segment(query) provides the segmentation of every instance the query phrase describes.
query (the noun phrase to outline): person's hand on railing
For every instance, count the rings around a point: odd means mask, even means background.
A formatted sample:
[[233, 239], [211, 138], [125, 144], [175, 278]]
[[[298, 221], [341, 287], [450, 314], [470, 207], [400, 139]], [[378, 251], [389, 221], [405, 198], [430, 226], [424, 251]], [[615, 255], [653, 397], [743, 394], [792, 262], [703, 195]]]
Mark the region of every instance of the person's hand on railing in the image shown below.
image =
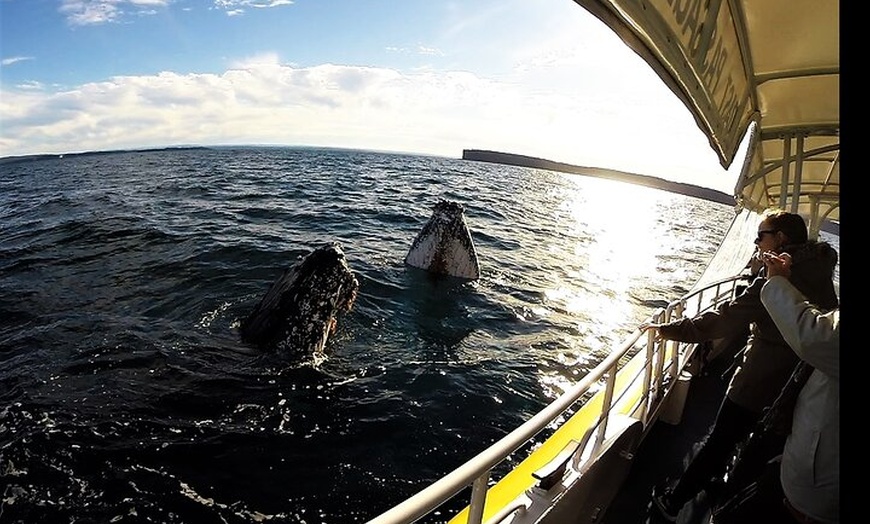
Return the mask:
[[645, 333], [651, 330], [655, 330], [657, 339], [659, 337], [658, 330], [663, 324], [659, 323], [655, 323], [650, 321], [646, 321], [641, 323], [638, 329], [641, 333]]
[[652, 332], [653, 337], [653, 341], [658, 342], [662, 341], [662, 337], [658, 329], [664, 324], [649, 321], [645, 321], [640, 324], [638, 329], [642, 335]]

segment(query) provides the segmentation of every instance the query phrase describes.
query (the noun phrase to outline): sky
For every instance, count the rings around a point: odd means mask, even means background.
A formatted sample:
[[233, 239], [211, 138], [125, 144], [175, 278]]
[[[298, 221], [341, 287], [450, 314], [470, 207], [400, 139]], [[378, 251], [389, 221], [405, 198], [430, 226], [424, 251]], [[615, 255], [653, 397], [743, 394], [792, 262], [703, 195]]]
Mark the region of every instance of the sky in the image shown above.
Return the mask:
[[739, 161], [726, 173], [690, 114], [646, 64], [600, 21], [570, 0], [0, 0], [0, 157], [38, 154], [193, 145], [262, 145], [321, 146], [460, 157], [463, 149], [491, 149], [584, 166], [617, 169], [732, 192]]

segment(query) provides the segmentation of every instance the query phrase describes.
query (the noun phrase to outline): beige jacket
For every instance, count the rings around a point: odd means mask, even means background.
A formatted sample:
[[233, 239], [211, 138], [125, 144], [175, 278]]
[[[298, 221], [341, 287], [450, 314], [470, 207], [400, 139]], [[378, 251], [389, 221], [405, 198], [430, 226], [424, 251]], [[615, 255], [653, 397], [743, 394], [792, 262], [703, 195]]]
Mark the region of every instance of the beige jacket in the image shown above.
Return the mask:
[[781, 479], [784, 492], [790, 503], [801, 512], [821, 522], [830, 523], [839, 522], [839, 445], [840, 435], [839, 412], [839, 308], [824, 314], [809, 302], [785, 277], [778, 276], [769, 278], [761, 290], [761, 301], [787, 342], [798, 356], [815, 368], [812, 374], [800, 392], [795, 408], [792, 428], [784, 448], [781, 467]]

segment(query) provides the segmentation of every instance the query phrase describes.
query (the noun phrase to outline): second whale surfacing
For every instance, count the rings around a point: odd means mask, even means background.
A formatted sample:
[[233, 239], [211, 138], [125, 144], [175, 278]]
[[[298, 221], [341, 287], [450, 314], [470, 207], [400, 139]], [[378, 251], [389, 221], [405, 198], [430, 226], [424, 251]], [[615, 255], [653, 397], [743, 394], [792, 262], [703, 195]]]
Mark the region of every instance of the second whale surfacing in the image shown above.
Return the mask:
[[457, 202], [442, 200], [433, 206], [433, 214], [415, 239], [405, 259], [405, 263], [437, 275], [446, 275], [464, 279], [475, 280], [480, 277], [479, 263], [473, 241], [465, 220], [463, 206]]
[[241, 324], [240, 329], [243, 340], [263, 348], [284, 350], [304, 354], [313, 354], [322, 352], [329, 337], [335, 329], [337, 314], [350, 311], [356, 298], [359, 283], [348, 265], [344, 254], [337, 242], [318, 247], [284, 272], [280, 278], [273, 284], [255, 308]]

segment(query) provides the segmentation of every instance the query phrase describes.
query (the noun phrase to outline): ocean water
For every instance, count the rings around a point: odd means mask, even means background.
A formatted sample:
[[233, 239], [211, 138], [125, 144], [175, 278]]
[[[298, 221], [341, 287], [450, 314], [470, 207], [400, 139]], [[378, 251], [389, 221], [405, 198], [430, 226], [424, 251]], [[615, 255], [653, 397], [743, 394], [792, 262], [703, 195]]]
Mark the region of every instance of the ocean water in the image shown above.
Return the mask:
[[[451, 470], [522, 423], [591, 369], [663, 300], [677, 299], [701, 273], [733, 215], [731, 207], [642, 187], [574, 175], [454, 159], [342, 150], [277, 148], [217, 148], [73, 156], [0, 164], [0, 522], [309, 523], [363, 523]], [[319, 358], [261, 351], [239, 341], [238, 325], [281, 272], [322, 242], [339, 241], [360, 283], [360, 295]], [[402, 263], [409, 246], [441, 198], [462, 202], [480, 260], [482, 277], [473, 283], [438, 279]]]

